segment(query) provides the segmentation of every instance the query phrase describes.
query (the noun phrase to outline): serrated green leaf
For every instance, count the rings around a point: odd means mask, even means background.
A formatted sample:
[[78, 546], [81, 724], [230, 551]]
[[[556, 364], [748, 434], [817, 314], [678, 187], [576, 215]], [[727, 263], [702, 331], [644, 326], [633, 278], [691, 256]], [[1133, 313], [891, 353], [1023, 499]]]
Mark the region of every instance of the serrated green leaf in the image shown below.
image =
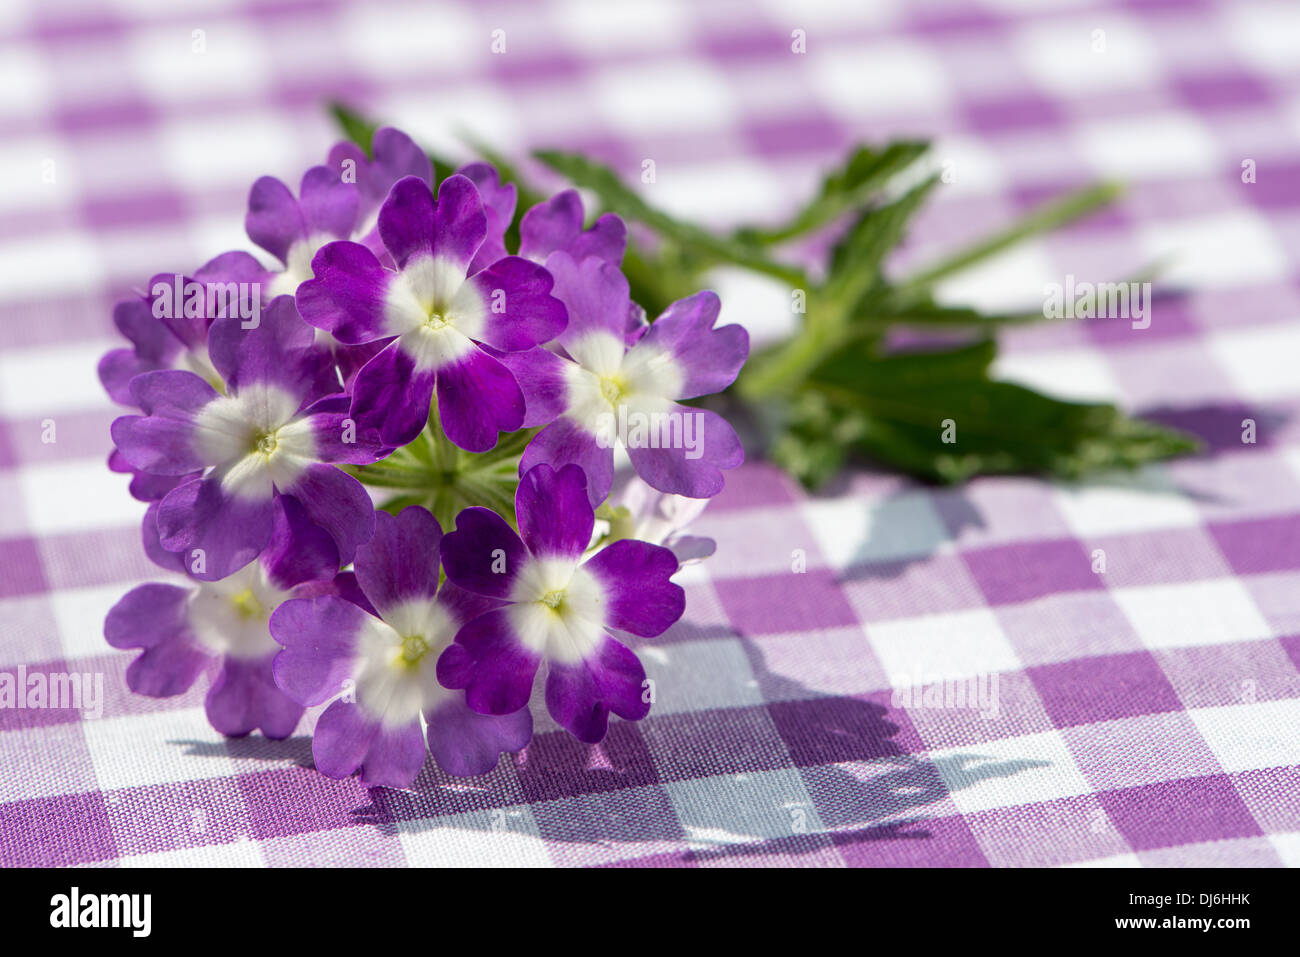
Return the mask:
[[1094, 470], [1130, 467], [1196, 450], [1197, 442], [1186, 434], [1124, 415], [1111, 404], [1071, 402], [1047, 396], [1017, 384], [990, 380], [988, 370], [996, 350], [991, 339], [959, 348], [878, 357], [861, 350], [846, 350], [823, 363], [809, 379], [808, 388], [819, 391], [839, 414], [854, 423], [853, 446], [879, 461], [915, 475], [942, 482], [962, 481], [976, 474], [1033, 473], [1073, 478]]
[[604, 207], [626, 219], [640, 222], [654, 229], [663, 238], [702, 258], [741, 266], [782, 280], [796, 287], [806, 287], [807, 280], [798, 268], [773, 261], [758, 247], [712, 233], [700, 226], [674, 217], [651, 206], [626, 184], [608, 167], [581, 155], [554, 150], [537, 150], [533, 156], [577, 185], [595, 192]]
[[889, 179], [913, 163], [929, 148], [928, 142], [903, 140], [889, 143], [882, 150], [859, 144], [844, 163], [825, 176], [817, 195], [785, 224], [776, 228], [743, 227], [733, 233], [737, 240], [752, 244], [775, 244], [814, 230], [867, 203]]
[[932, 175], [893, 201], [863, 212], [849, 230], [833, 248], [826, 293], [833, 298], [856, 302], [879, 280], [884, 259], [900, 242], [911, 219], [940, 180], [937, 175]]

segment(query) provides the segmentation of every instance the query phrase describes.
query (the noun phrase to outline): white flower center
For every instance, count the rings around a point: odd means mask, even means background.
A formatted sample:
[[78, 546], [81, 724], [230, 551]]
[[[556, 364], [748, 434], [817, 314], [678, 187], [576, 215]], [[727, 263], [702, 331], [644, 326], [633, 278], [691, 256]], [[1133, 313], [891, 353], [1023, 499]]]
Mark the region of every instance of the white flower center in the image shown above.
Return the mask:
[[433, 602], [416, 601], [385, 610], [385, 620], [368, 617], [360, 641], [356, 672], [357, 703], [372, 718], [392, 727], [408, 724], [456, 693], [439, 685], [436, 676], [436, 662], [441, 653], [452, 641], [456, 632], [455, 623], [442, 606]]
[[608, 332], [592, 332], [580, 339], [568, 349], [577, 363], [565, 368], [569, 401], [567, 414], [591, 434], [604, 434], [611, 445], [615, 438], [609, 427], [617, 421], [621, 410], [626, 414], [648, 417], [670, 412], [674, 402], [681, 394], [685, 377], [683, 371], [670, 354], [655, 346], [638, 344], [624, 354], [622, 341]]
[[270, 636], [268, 622], [270, 615], [289, 595], [268, 579], [260, 562], [254, 562], [226, 578], [216, 582], [200, 584], [190, 600], [188, 616], [190, 625], [201, 645], [214, 654], [246, 660], [260, 658], [278, 651], [280, 647]]
[[537, 654], [564, 664], [572, 664], [588, 658], [600, 645], [604, 637], [606, 596], [600, 582], [573, 559], [557, 557], [535, 557], [524, 566], [513, 586], [510, 598], [515, 604], [508, 606], [507, 615], [525, 647]]
[[234, 396], [220, 396], [207, 404], [196, 417], [195, 430], [197, 450], [204, 462], [221, 470], [223, 487], [228, 493], [247, 498], [263, 498], [271, 494], [271, 484], [288, 487], [316, 457], [316, 446], [310, 422], [295, 416], [299, 401], [279, 387], [258, 383], [246, 387]]
[[311, 265], [315, 255], [324, 244], [334, 241], [336, 237], [326, 234], [315, 234], [305, 239], [296, 240], [289, 248], [284, 270], [274, 274], [270, 284], [269, 298], [286, 294], [295, 294], [300, 284], [315, 277]]
[[419, 370], [437, 369], [456, 362], [475, 348], [471, 339], [482, 339], [488, 310], [476, 288], [465, 280], [464, 269], [444, 259], [421, 257], [409, 262], [403, 270], [392, 277], [385, 295], [384, 313], [388, 333], [401, 337], [401, 347], [413, 357]]

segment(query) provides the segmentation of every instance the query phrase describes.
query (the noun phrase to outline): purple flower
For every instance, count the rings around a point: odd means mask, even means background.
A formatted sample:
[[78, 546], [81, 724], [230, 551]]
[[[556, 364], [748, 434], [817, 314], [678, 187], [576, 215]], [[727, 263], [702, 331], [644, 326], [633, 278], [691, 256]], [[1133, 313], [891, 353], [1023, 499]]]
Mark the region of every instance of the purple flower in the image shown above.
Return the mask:
[[437, 658], [465, 622], [500, 604], [449, 585], [438, 590], [441, 530], [429, 511], [409, 506], [396, 517], [379, 512], [373, 539], [356, 552], [355, 571], [361, 594], [350, 601], [331, 596], [284, 602], [271, 619], [271, 633], [283, 649], [274, 661], [276, 683], [294, 700], [309, 707], [339, 695], [320, 716], [312, 745], [317, 769], [332, 778], [348, 777], [360, 767], [364, 784], [409, 787], [425, 761], [426, 741], [439, 766], [454, 776], [488, 773], [497, 763], [499, 753], [524, 748], [533, 733], [531, 715], [525, 708], [500, 716], [483, 716], [467, 708], [464, 693], [442, 687], [436, 677]]
[[105, 622], [105, 636], [111, 647], [143, 651], [126, 669], [126, 682], [132, 691], [158, 698], [184, 693], [215, 660], [221, 664], [205, 700], [206, 713], [212, 726], [225, 735], [242, 736], [259, 727], [268, 738], [283, 738], [293, 732], [304, 709], [278, 690], [272, 678], [272, 660], [278, 648], [268, 632], [268, 617], [286, 597], [348, 589], [348, 575], [335, 578], [337, 552], [329, 536], [311, 523], [301, 505], [287, 496], [276, 502], [272, 540], [258, 561], [221, 580], [189, 588], [159, 583], [144, 584], [127, 593], [110, 611]]
[[517, 200], [517, 189], [514, 183], [501, 184], [496, 168], [486, 162], [474, 162], [461, 167], [457, 172], [469, 178], [477, 188], [484, 205], [487, 229], [485, 238], [470, 264], [469, 273], [473, 274], [507, 256], [504, 240], [504, 236], [513, 218]]
[[559, 339], [564, 356], [541, 348], [505, 358], [527, 396], [526, 428], [549, 423], [529, 444], [520, 463], [521, 473], [539, 464], [581, 466], [586, 474], [591, 504], [598, 505], [611, 490], [616, 445], [624, 446], [637, 474], [656, 490], [696, 498], [710, 498], [724, 486], [722, 471], [743, 463], [743, 448], [733, 429], [715, 412], [680, 405], [677, 401], [720, 392], [735, 379], [748, 354], [748, 335], [739, 324], [713, 328], [721, 308], [716, 294], [706, 291], [672, 303], [653, 324], [628, 332], [627, 320], [631, 306], [627, 281], [618, 268], [594, 256], [578, 262], [562, 251], [548, 257], [556, 292], [568, 308], [569, 322]]
[[716, 549], [716, 542], [711, 538], [687, 534], [691, 523], [700, 516], [708, 504], [707, 500], [691, 498], [660, 492], [652, 488], [632, 472], [625, 470], [616, 476], [607, 505], [609, 511], [604, 516], [609, 525], [610, 542], [630, 538], [665, 546], [672, 551], [681, 565], [697, 563], [712, 555]]
[[373, 531], [373, 508], [366, 490], [355, 479], [327, 463], [371, 463], [385, 451], [366, 441], [347, 416], [347, 395], [335, 394], [339, 379], [328, 354], [313, 344], [313, 330], [301, 321], [290, 297], [278, 297], [267, 307], [255, 329], [245, 329], [237, 316], [215, 320], [209, 334], [209, 353], [228, 390], [223, 396], [195, 374], [177, 370], [148, 372], [131, 380], [131, 396], [145, 415], [124, 416], [113, 423], [112, 434], [120, 457], [133, 468], [157, 476], [198, 475], [167, 492], [156, 512], [162, 547], [191, 557], [189, 571], [202, 580], [221, 580], [254, 559], [271, 539], [276, 498], [290, 495], [302, 504], [311, 521], [328, 531], [335, 544], [337, 564], [345, 564]]
[[339, 238], [367, 237], [374, 229], [377, 212], [394, 184], [406, 176], [416, 176], [431, 185], [433, 181], [433, 168], [428, 155], [403, 132], [389, 127], [376, 130], [371, 143], [372, 159], [355, 143], [348, 141], [337, 143], [328, 154], [327, 165], [347, 181], [355, 182], [358, 194], [357, 222], [352, 236]]
[[348, 344], [392, 340], [356, 374], [351, 413], [361, 427], [377, 430], [384, 444], [394, 448], [411, 442], [426, 425], [435, 388], [443, 429], [450, 440], [467, 451], [484, 452], [496, 445], [498, 431], [516, 431], [524, 420], [524, 398], [510, 370], [480, 345], [504, 352], [528, 349], [556, 336], [566, 323], [563, 303], [551, 296], [552, 278], [544, 268], [518, 257], [506, 257], [475, 273], [470, 268], [487, 234], [487, 217], [477, 189], [466, 176], [452, 175], [441, 184], [436, 202], [427, 183], [414, 176], [395, 184], [379, 213], [378, 232], [397, 269], [386, 269], [371, 250], [354, 242], [329, 243], [311, 263], [317, 277], [298, 288], [297, 302], [304, 319]]
[[506, 603], [466, 623], [437, 664], [438, 679], [448, 687], [465, 689], [470, 708], [484, 714], [509, 714], [527, 705], [540, 663], [549, 662], [545, 699], [551, 717], [581, 740], [592, 744], [604, 738], [610, 711], [627, 720], [639, 720], [649, 712], [644, 669], [636, 655], [608, 633], [611, 628], [646, 637], [659, 635], [679, 618], [684, 610], [685, 592], [669, 579], [679, 566], [669, 549], [625, 538], [582, 560], [595, 524], [582, 469], [572, 465], [556, 471], [542, 464], [523, 475], [516, 496], [519, 535], [497, 513], [476, 506], [459, 514], [455, 531], [442, 538], [442, 560], [449, 581], [469, 591]]
[[[304, 174], [297, 198], [283, 181], [267, 176], [257, 180], [250, 191], [245, 226], [249, 239], [280, 260], [280, 270], [267, 270], [247, 253], [227, 253], [226, 257], [237, 257], [242, 279], [260, 284], [267, 301], [279, 295], [294, 295], [301, 283], [312, 278], [311, 263], [321, 246], [336, 240], [357, 240], [377, 252], [383, 250], [376, 229], [376, 213], [394, 183], [412, 174], [431, 184], [433, 180], [432, 165], [427, 155], [404, 133], [388, 127], [377, 130], [372, 140], [373, 160], [356, 145], [347, 141], [334, 145], [325, 165], [311, 168]], [[346, 347], [323, 331], [317, 330], [317, 343], [332, 352], [345, 382], [350, 383], [355, 374], [378, 350], [372, 347]]]
[[621, 218], [611, 213], [602, 214], [589, 229], [583, 230], [584, 212], [580, 196], [576, 190], [568, 189], [529, 209], [520, 220], [520, 256], [545, 264], [552, 253], [563, 251], [579, 263], [590, 256], [617, 266], [621, 264], [626, 247], [627, 231]]
[[[113, 322], [132, 347], [110, 350], [100, 361], [98, 371], [101, 382], [113, 401], [125, 405], [134, 405], [129, 391], [131, 379], [145, 372], [167, 369], [186, 369], [195, 373], [215, 388], [225, 388], [220, 376], [212, 365], [207, 349], [208, 329], [219, 312], [231, 304], [226, 296], [211, 298], [205, 293], [210, 285], [259, 283], [265, 272], [254, 258], [245, 253], [232, 252], [223, 254], [207, 262], [190, 276], [179, 274], [160, 274], [151, 278], [145, 293], [114, 303]], [[189, 291], [197, 288], [204, 290], [202, 301], [189, 299]]]

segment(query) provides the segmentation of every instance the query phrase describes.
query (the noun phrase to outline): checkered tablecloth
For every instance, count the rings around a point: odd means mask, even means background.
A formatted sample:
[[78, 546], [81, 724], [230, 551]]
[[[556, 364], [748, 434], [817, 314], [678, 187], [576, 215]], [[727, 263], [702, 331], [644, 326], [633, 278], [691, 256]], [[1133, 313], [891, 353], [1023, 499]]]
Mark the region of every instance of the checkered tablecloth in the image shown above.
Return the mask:
[[[0, 864], [1046, 865], [1300, 864], [1300, 206], [1300, 5], [1290, 2], [1045, 3], [1036, 0], [713, 3], [443, 2], [5, 0], [0, 18], [0, 671], [103, 673], [104, 712], [0, 709]], [[637, 645], [659, 694], [651, 718], [614, 725], [601, 746], [582, 746], [541, 716], [533, 745], [481, 779], [451, 780], [429, 764], [409, 793], [326, 779], [311, 769], [310, 714], [290, 741], [224, 740], [205, 723], [201, 686], [183, 697], [157, 701], [125, 692], [125, 663], [101, 638], [105, 611], [135, 583], [165, 577], [139, 549], [140, 506], [104, 464], [113, 410], [96, 381], [95, 360], [112, 344], [109, 303], [156, 272], [187, 270], [225, 248], [247, 248], [240, 229], [248, 185], [265, 172], [293, 182], [336, 138], [319, 104], [340, 96], [456, 156], [463, 128], [513, 153], [544, 144], [589, 151], [635, 179], [645, 157], [657, 161], [651, 201], [712, 224], [759, 220], [788, 212], [852, 142], [904, 134], [930, 136], [955, 175], [917, 225], [900, 266], [923, 263], [1055, 193], [1107, 175], [1132, 187], [1114, 211], [994, 261], [943, 290], [954, 301], [1035, 309], [1046, 281], [1115, 279], [1168, 255], [1151, 329], [1100, 319], [1028, 328], [1008, 337], [1000, 373], [1069, 396], [1104, 397], [1204, 436], [1207, 455], [1076, 485], [1007, 478], [936, 490], [883, 474], [856, 472], [814, 497], [757, 461], [732, 474], [696, 529], [717, 539], [717, 555], [683, 573], [688, 612], [662, 639]], [[789, 293], [720, 274], [727, 316], [761, 335], [779, 330]], [[942, 675], [997, 694], [996, 707], [892, 690]], [[1242, 444], [1243, 419], [1256, 421], [1257, 443]], [[804, 30], [806, 54], [791, 52], [793, 30]]]

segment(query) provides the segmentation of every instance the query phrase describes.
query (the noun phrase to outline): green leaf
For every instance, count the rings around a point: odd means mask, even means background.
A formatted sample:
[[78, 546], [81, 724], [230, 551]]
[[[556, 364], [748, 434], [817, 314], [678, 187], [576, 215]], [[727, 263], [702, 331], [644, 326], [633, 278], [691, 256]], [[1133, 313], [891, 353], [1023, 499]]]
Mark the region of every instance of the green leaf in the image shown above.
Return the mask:
[[850, 229], [835, 246], [832, 252], [827, 292], [830, 297], [855, 302], [879, 281], [883, 260], [901, 241], [909, 222], [939, 181], [937, 173], [917, 184], [895, 200], [862, 213]]
[[852, 319], [854, 326], [877, 332], [883, 326], [894, 325], [934, 329], [984, 329], [1046, 321], [1042, 310], [1020, 314], [990, 314], [966, 307], [938, 305], [927, 298], [909, 304], [892, 301], [889, 293], [879, 296], [873, 296], [858, 307]]
[[1196, 450], [1198, 444], [1191, 436], [1156, 424], [1128, 417], [1110, 404], [1071, 402], [1047, 396], [1017, 384], [990, 380], [987, 372], [996, 350], [992, 341], [987, 340], [956, 349], [875, 356], [863, 350], [846, 349], [816, 368], [807, 386], [821, 394], [835, 412], [834, 422], [852, 422], [854, 448], [886, 464], [933, 481], [958, 482], [977, 474], [1034, 473], [1074, 478], [1094, 470], [1136, 467], [1145, 463]]
[[772, 276], [798, 287], [806, 287], [807, 280], [798, 268], [774, 261], [756, 246], [712, 233], [700, 226], [673, 217], [649, 205], [635, 192], [623, 183], [611, 169], [582, 155], [554, 150], [538, 150], [533, 154], [538, 160], [566, 177], [576, 185], [594, 191], [606, 209], [627, 219], [643, 223], [658, 232], [662, 238], [680, 246], [689, 253], [712, 260], [734, 264]]
[[929, 148], [927, 141], [902, 140], [889, 143], [882, 149], [859, 145], [844, 163], [826, 176], [817, 195], [783, 226], [773, 228], [743, 227], [735, 232], [735, 239], [750, 244], [769, 244], [778, 243], [828, 224], [844, 214], [869, 202], [875, 193], [893, 176], [909, 166]]
[[343, 135], [363, 149], [368, 158], [373, 158], [372, 147], [373, 136], [379, 125], [366, 119], [359, 113], [340, 101], [333, 101], [328, 106], [329, 111]]

